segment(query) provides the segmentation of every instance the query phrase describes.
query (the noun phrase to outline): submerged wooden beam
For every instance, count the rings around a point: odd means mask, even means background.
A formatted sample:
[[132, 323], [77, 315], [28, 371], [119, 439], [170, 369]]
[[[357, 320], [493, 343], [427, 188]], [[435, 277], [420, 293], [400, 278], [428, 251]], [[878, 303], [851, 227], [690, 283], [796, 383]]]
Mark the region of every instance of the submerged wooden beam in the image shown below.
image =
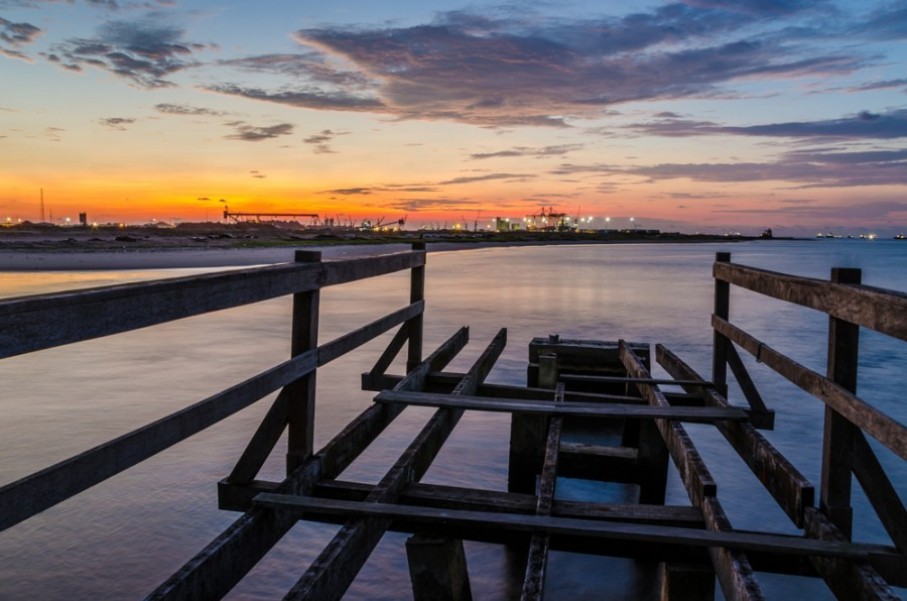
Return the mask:
[[713, 316], [712, 325], [715, 330], [720, 332], [749, 352], [760, 361], [799, 387], [827, 404], [852, 423], [890, 449], [902, 459], [907, 459], [907, 428], [878, 409], [822, 375], [805, 367], [768, 346], [754, 337], [726, 321]]
[[389, 518], [427, 524], [438, 522], [448, 525], [477, 526], [493, 529], [497, 528], [530, 533], [537, 532], [593, 538], [697, 547], [720, 547], [776, 553], [794, 556], [816, 556], [868, 561], [873, 558], [901, 558], [891, 546], [843, 541], [829, 541], [759, 532], [728, 532], [567, 518], [544, 516], [442, 509], [385, 503], [331, 500], [299, 495], [262, 493], [256, 497], [255, 505], [285, 510], [303, 520], [308, 512], [314, 515], [368, 516]]
[[[348, 520], [309, 568], [286, 595], [286, 599], [329, 601], [340, 599], [355, 577], [391, 523], [387, 518], [377, 520], [360, 517]], [[418, 481], [427, 470], [438, 451], [462, 415], [462, 409], [439, 409], [365, 500], [367, 504], [387, 503], [395, 500], [407, 484]], [[471, 394], [487, 375], [506, 343], [506, 330], [501, 330], [472, 367], [452, 394]]]
[[438, 393], [385, 391], [378, 394], [374, 400], [380, 403], [403, 403], [411, 405], [460, 408], [464, 409], [497, 412], [513, 412], [559, 416], [573, 416], [603, 418], [644, 419], [660, 418], [681, 421], [710, 423], [716, 421], [745, 421], [749, 419], [745, 410], [728, 407], [720, 408], [698, 407], [644, 406], [633, 404], [604, 404], [575, 402], [527, 401], [517, 398], [494, 398], [475, 396], [452, 396]]
[[[148, 600], [175, 600], [218, 599], [227, 594], [286, 533], [297, 520], [292, 517], [252, 507], [147, 597]], [[402, 407], [372, 405], [349, 424], [320, 451], [308, 459], [279, 485], [280, 492], [288, 494], [308, 494], [319, 479], [336, 477], [372, 442], [403, 409]], [[400, 388], [415, 389], [423, 385], [428, 374], [444, 368], [468, 342], [468, 328], [461, 328], [399, 383]]]
[[[716, 422], [716, 427], [770, 493], [783, 510], [798, 527], [802, 527], [804, 509], [814, 504], [815, 488], [766, 438], [751, 425], [744, 423]], [[696, 372], [671, 351], [662, 345], [656, 345], [656, 360], [668, 373], [678, 377], [696, 379]], [[708, 405], [716, 407], [729, 407], [727, 400], [715, 391], [706, 391], [703, 397]]]
[[[684, 482], [692, 502], [702, 510], [709, 531], [715, 533], [732, 533], [732, 527], [715, 495], [717, 491], [713, 481], [710, 488], [705, 487], [702, 483], [711, 481], [711, 476], [688, 435], [681, 424], [656, 420], [656, 424], [661, 432]], [[715, 571], [726, 598], [757, 601], [765, 599], [751, 566], [742, 549], [712, 547], [709, 551]], [[628, 348], [622, 347], [621, 359], [631, 374], [645, 377], [648, 373], [639, 360]], [[664, 406], [667, 402], [656, 386], [639, 384], [651, 403]], [[686, 374], [692, 379], [696, 379], [695, 374]], [[706, 394], [715, 392], [704, 388]]]
[[[563, 425], [563, 417], [551, 417], [546, 444], [545, 457], [539, 479], [536, 510], [535, 514], [541, 516], [551, 516], [556, 486], [558, 459]], [[521, 595], [521, 601], [539, 601], [543, 599], [550, 541], [550, 535], [535, 533], [531, 537], [525, 575]], [[555, 404], [563, 402], [564, 392], [564, 382], [558, 382], [556, 357], [546, 369], [551, 372], [548, 379], [556, 381]], [[545, 356], [540, 356], [540, 372], [546, 371], [542, 361]]]

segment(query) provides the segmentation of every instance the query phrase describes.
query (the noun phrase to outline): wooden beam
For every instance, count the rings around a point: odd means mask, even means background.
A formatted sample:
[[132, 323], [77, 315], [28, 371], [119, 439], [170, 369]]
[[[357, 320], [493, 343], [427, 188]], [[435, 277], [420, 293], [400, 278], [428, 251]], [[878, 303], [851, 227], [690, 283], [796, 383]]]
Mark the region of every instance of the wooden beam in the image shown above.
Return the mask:
[[[250, 507], [244, 514], [148, 596], [149, 600], [175, 600], [218, 599], [227, 594], [282, 537], [297, 521], [294, 517]], [[287, 494], [308, 494], [316, 482], [323, 478], [335, 478], [373, 441], [402, 410], [404, 406], [372, 405], [349, 424], [320, 451], [310, 458], [279, 485], [280, 492]], [[461, 328], [398, 384], [401, 388], [414, 389], [421, 387], [429, 373], [443, 369], [468, 342], [468, 328]]]
[[844, 541], [830, 541], [759, 532], [727, 532], [546, 516], [440, 509], [391, 503], [363, 502], [320, 499], [308, 496], [262, 493], [255, 498], [255, 505], [285, 510], [304, 520], [305, 514], [381, 517], [428, 524], [439, 522], [449, 525], [476, 526], [493, 529], [497, 528], [530, 533], [535, 532], [625, 541], [638, 541], [669, 545], [676, 544], [694, 547], [719, 547], [777, 553], [793, 556], [813, 556], [865, 561], [875, 557], [900, 559], [900, 555], [890, 546]]
[[[353, 518], [346, 523], [287, 594], [286, 599], [336, 600], [341, 598], [390, 524], [388, 519], [374, 520], [363, 518]], [[420, 479], [464, 412], [458, 409], [439, 409], [365, 500], [369, 504], [393, 502], [406, 485]], [[482, 379], [487, 375], [506, 343], [506, 330], [501, 330], [464, 377], [452, 394], [472, 394]]]
[[410, 268], [424, 264], [424, 253], [405, 252], [393, 254], [312, 264], [290, 263], [223, 272], [10, 299], [0, 301], [0, 358], [7, 357], [128, 331], [179, 319], [252, 303]]
[[[728, 344], [726, 350], [727, 362], [744, 395], [747, 402], [753, 410], [750, 414], [750, 420], [754, 428], [772, 430], [774, 426], [775, 411], [767, 407], [750, 376], [734, 344]], [[726, 393], [722, 396], [726, 398]]]
[[421, 314], [424, 310], [425, 301], [418, 301], [400, 309], [323, 345], [319, 346], [319, 366], [325, 365], [333, 360], [350, 352], [395, 327]]
[[[539, 479], [536, 510], [534, 514], [542, 516], [551, 516], [556, 486], [558, 460], [563, 424], [563, 417], [551, 417], [546, 444], [545, 457]], [[546, 534], [534, 533], [531, 538], [529, 548], [526, 571], [521, 594], [521, 601], [540, 601], [544, 596], [544, 585], [547, 572], [547, 566], [550, 537]], [[563, 402], [564, 394], [564, 383], [558, 381], [556, 356], [549, 369], [552, 373], [546, 375], [544, 384], [555, 383], [555, 404]], [[544, 356], [540, 356], [540, 382], [545, 371], [543, 363]]]
[[[655, 423], [681, 476], [693, 504], [699, 506], [704, 498], [716, 494], [717, 486], [690, 438], [681, 424], [658, 418]], [[635, 354], [628, 347], [621, 345], [620, 359], [631, 376], [642, 378], [649, 378], [649, 372]], [[652, 406], [666, 408], [670, 405], [656, 385], [640, 383], [636, 385]]]
[[794, 384], [830, 406], [852, 423], [890, 449], [902, 459], [907, 459], [907, 428], [878, 409], [867, 403], [846, 389], [778, 352], [742, 330], [725, 321], [713, 316], [712, 327], [721, 332], [750, 353], [767, 366], [771, 368]]
[[894, 543], [901, 552], [907, 554], [907, 510], [868, 442], [861, 432], [857, 432], [854, 441], [854, 452], [853, 463], [854, 473], [876, 513]]
[[[717, 384], [718, 390], [722, 395], [727, 396], [727, 366], [729, 342], [727, 338], [717, 332], [713, 332], [713, 341], [712, 380]], [[723, 319], [729, 319], [730, 285], [715, 276], [714, 287], [714, 308], [713, 313]], [[718, 252], [716, 256], [715, 269], [718, 265], [730, 263], [731, 254], [727, 252]]]
[[[820, 493], [820, 507], [829, 518], [848, 539], [852, 535], [853, 509], [851, 505], [852, 473], [852, 463], [854, 439], [858, 430], [849, 420], [826, 404], [825, 408]], [[827, 364], [827, 377], [838, 385], [855, 394], [857, 385], [859, 338], [859, 326], [834, 317], [829, 317]], [[834, 268], [831, 274], [831, 282], [847, 284], [861, 284], [861, 270]]]
[[[880, 575], [865, 560], [853, 562], [862, 558], [835, 558], [817, 554], [809, 558], [813, 566], [825, 580], [829, 587], [838, 599], [856, 599], [868, 601], [894, 601], [900, 599], [891, 589]], [[815, 540], [844, 543], [847, 539], [827, 517], [815, 508], [807, 508], [805, 528], [807, 536]]]
[[[756, 578], [755, 574], [744, 549], [737, 549], [725, 547], [710, 547], [708, 551], [722, 590], [726, 599], [742, 600], [750, 600], [754, 601], [764, 599], [764, 594]], [[701, 507], [708, 531], [727, 533], [733, 532], [733, 527], [716, 497], [710, 497], [703, 500]]]
[[[493, 512], [506, 512], [530, 514], [534, 513], [538, 503], [536, 495], [495, 491], [419, 483], [406, 485], [397, 502], [408, 505]], [[619, 504], [558, 500], [553, 500], [552, 516], [569, 517], [693, 527], [703, 527], [701, 510], [688, 506], [667, 506], [628, 504]], [[322, 480], [314, 487], [313, 496], [344, 500], [364, 500], [375, 486], [361, 483], [332, 480]], [[274, 486], [262, 487], [259, 492], [274, 492]]]
[[632, 384], [641, 383], [663, 385], [675, 385], [680, 386], [684, 385], [702, 387], [715, 387], [713, 383], [700, 380], [696, 381], [686, 380], [687, 381], [673, 379], [645, 378], [624, 377], [612, 376], [601, 376], [578, 374], [564, 374], [560, 376], [563, 381], [568, 382], [616, 383], [619, 384]]
[[639, 405], [541, 401], [526, 401], [516, 398], [494, 398], [474, 396], [452, 396], [438, 393], [383, 391], [374, 398], [375, 402], [384, 403], [401, 403], [422, 406], [446, 407], [495, 412], [513, 412], [559, 416], [573, 416], [603, 418], [642, 419], [662, 418], [672, 420], [708, 423], [727, 420], [734, 421], [748, 421], [748, 415], [744, 410], [736, 408], [680, 407], [662, 406], [643, 406]]
[[[407, 371], [413, 369], [421, 360], [423, 341], [423, 315], [421, 312], [407, 321], [409, 336], [407, 355]], [[412, 251], [419, 253], [423, 256], [423, 264], [412, 268], [410, 276], [410, 304], [424, 302], [425, 278], [425, 256], [426, 244], [422, 242], [416, 242], [412, 244]]]
[[[785, 512], [798, 527], [802, 527], [804, 509], [813, 505], [815, 490], [808, 480], [760, 433], [752, 426], [746, 423], [716, 422], [716, 427], [740, 456]], [[663, 345], [656, 345], [656, 361], [670, 374], [684, 378], [695, 378], [697, 374], [693, 369]], [[726, 407], [730, 405], [726, 399], [715, 391], [706, 391], [703, 397], [707, 405], [715, 407]]]
[[907, 342], [907, 294], [863, 285], [832, 283], [821, 280], [790, 275], [729, 263], [714, 263], [713, 274], [716, 279], [768, 296], [824, 312], [833, 317], [877, 331]]
[[[301, 378], [289, 383], [284, 390], [286, 398], [287, 435], [286, 472], [288, 476], [314, 452], [314, 428], [317, 370], [314, 370]], [[291, 342], [291, 357], [314, 350], [317, 354], [320, 305], [320, 290], [316, 289], [293, 294], [293, 304]], [[298, 264], [321, 264], [321, 251], [296, 251], [295, 259]]]
[[251, 405], [265, 396], [315, 369], [316, 353], [312, 351], [296, 357], [236, 385], [172, 414], [0, 488], [0, 530], [4, 530], [125, 470]]

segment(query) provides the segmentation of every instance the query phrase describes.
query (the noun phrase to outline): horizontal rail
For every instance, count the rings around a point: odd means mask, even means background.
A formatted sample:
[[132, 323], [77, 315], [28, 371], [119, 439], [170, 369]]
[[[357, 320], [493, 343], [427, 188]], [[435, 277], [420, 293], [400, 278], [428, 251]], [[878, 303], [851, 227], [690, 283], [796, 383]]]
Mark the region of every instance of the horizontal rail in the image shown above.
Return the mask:
[[907, 294], [863, 285], [834, 283], [816, 279], [790, 275], [736, 264], [716, 262], [713, 267], [713, 274], [716, 279], [768, 296], [824, 312], [832, 316], [902, 340], [907, 341]]
[[418, 301], [306, 353], [293, 358], [232, 387], [150, 424], [0, 488], [0, 530], [5, 529], [81, 492], [184, 440], [313, 371], [317, 367], [325, 364], [369, 341], [424, 310], [424, 301]]
[[877, 440], [903, 459], [907, 459], [907, 428], [881, 411], [861, 399], [851, 392], [820, 374], [807, 368], [766, 345], [754, 337], [723, 319], [713, 315], [711, 324], [715, 330], [746, 350], [760, 361], [802, 389], [824, 402], [852, 423]]
[[634, 384], [638, 383], [662, 385], [690, 386], [703, 387], [715, 387], [714, 383], [701, 380], [681, 380], [669, 378], [641, 378], [610, 376], [580, 375], [568, 374], [561, 374], [558, 379], [568, 382], [612, 383], [623, 384]]
[[384, 391], [375, 396], [375, 402], [388, 403], [402, 403], [410, 405], [456, 408], [495, 412], [513, 412], [559, 416], [578, 416], [594, 418], [611, 418], [644, 419], [662, 418], [672, 420], [709, 423], [719, 420], [748, 421], [747, 412], [739, 408], [721, 407], [672, 407], [646, 406], [635, 404], [610, 404], [529, 400], [475, 396], [455, 396], [438, 393]]
[[317, 263], [290, 263], [224, 272], [17, 298], [0, 301], [0, 358], [8, 357], [132, 330], [184, 318], [329, 286], [417, 267], [425, 264], [425, 251], [412, 251], [378, 256]]
[[722, 547], [733, 549], [771, 552], [790, 555], [834, 557], [856, 560], [867, 560], [874, 556], [902, 559], [893, 547], [873, 544], [816, 540], [794, 536], [749, 532], [725, 532], [659, 525], [637, 524], [586, 519], [432, 508], [388, 503], [330, 500], [311, 497], [268, 493], [261, 493], [254, 499], [257, 506], [298, 512], [303, 518], [306, 513], [331, 515], [383, 517], [425, 523], [439, 522], [448, 525], [475, 526], [552, 534], [706, 547]]
[[221, 392], [161, 419], [0, 488], [0, 530], [4, 530], [125, 470], [218, 422], [293, 381], [315, 370], [317, 362], [317, 351], [313, 350], [300, 355]]

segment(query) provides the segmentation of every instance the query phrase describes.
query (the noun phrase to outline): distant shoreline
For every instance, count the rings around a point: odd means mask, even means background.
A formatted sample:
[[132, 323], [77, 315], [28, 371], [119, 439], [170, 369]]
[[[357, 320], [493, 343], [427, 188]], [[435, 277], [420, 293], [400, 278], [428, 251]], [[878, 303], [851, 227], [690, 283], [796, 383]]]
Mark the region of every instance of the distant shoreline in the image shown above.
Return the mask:
[[125, 231], [100, 232], [78, 228], [56, 228], [48, 231], [0, 232], [0, 271], [11, 272], [158, 269], [240, 267], [293, 261], [296, 250], [321, 251], [325, 260], [397, 252], [409, 249], [414, 242], [425, 242], [428, 252], [434, 252], [499, 247], [586, 244], [697, 243], [749, 241], [755, 238], [742, 237], [667, 235], [635, 235], [626, 233], [609, 236], [580, 234], [543, 236], [513, 235], [474, 237], [466, 235], [419, 238], [410, 233], [394, 236], [358, 236], [352, 239], [333, 236], [303, 236], [288, 231], [256, 230], [253, 235], [227, 227], [209, 227], [205, 232], [177, 235], [171, 230], [130, 228]]

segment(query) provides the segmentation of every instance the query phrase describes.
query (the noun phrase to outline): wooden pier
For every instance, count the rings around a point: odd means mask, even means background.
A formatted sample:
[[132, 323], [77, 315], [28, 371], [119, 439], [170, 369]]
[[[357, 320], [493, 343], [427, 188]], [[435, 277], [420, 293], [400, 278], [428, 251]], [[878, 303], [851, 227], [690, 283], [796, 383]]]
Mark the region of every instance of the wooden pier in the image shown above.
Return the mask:
[[[426, 252], [418, 243], [407, 253], [325, 262], [317, 252], [298, 252], [296, 263], [0, 301], [0, 359], [287, 295], [294, 297], [289, 359], [169, 416], [0, 488], [0, 530], [6, 529], [186, 439], [272, 393], [278, 394], [232, 470], [218, 484], [220, 510], [238, 512], [234, 522], [146, 598], [151, 599], [216, 599], [225, 596], [302, 519], [340, 524], [338, 532], [285, 595], [285, 599], [340, 600], [386, 531], [405, 532], [410, 581], [399, 586], [403, 598], [467, 600], [472, 598], [464, 539], [507, 545], [525, 564], [516, 587], [522, 600], [559, 598], [544, 588], [550, 550], [633, 558], [659, 565], [661, 600], [713, 600], [717, 583], [726, 599], [765, 599], [757, 572], [822, 578], [836, 599], [898, 599], [894, 587], [907, 587], [907, 511], [899, 494], [868, 442], [871, 437], [902, 461], [907, 460], [907, 428], [856, 394], [859, 332], [864, 327], [907, 342], [907, 295], [861, 285], [858, 270], [834, 269], [828, 282], [732, 264], [729, 254], [719, 253], [714, 264], [713, 371], [706, 378], [665, 346], [621, 341], [570, 340], [547, 334], [529, 345], [526, 385], [488, 384], [485, 380], [508, 341], [502, 329], [461, 373], [447, 368], [467, 346], [469, 329], [460, 329], [428, 354], [422, 348]], [[423, 483], [422, 478], [466, 410], [510, 413], [508, 478], [498, 491]], [[730, 322], [731, 286], [824, 312], [829, 316], [827, 372], [817, 374]], [[741, 356], [742, 351], [825, 404], [821, 481], [815, 486], [769, 442], [775, 414], [757, 390]], [[768, 492], [791, 523], [754, 531], [735, 529], [721, 504], [721, 489], [684, 424], [692, 422], [715, 428]], [[373, 403], [320, 450], [313, 448], [318, 368], [396, 328], [390, 342], [361, 380], [362, 389], [376, 392]], [[408, 305], [329, 342], [318, 344], [320, 289], [402, 270], [411, 271]], [[433, 415], [373, 486], [343, 479], [344, 471], [410, 404], [435, 408]], [[557, 495], [559, 477], [616, 483], [633, 491], [638, 502], [615, 504], [600, 499], [564, 500]], [[890, 539], [883, 544], [863, 542], [853, 528], [851, 491], [859, 483]], [[259, 480], [259, 472], [286, 431], [286, 478], [280, 482]], [[690, 503], [666, 505], [666, 486], [670, 469], [678, 473]], [[578, 426], [601, 433], [596, 442], [576, 442], [569, 434]], [[406, 373], [388, 373], [400, 353], [405, 353]], [[729, 388], [742, 392], [739, 402], [728, 402]], [[654, 377], [656, 363], [669, 377]]]

